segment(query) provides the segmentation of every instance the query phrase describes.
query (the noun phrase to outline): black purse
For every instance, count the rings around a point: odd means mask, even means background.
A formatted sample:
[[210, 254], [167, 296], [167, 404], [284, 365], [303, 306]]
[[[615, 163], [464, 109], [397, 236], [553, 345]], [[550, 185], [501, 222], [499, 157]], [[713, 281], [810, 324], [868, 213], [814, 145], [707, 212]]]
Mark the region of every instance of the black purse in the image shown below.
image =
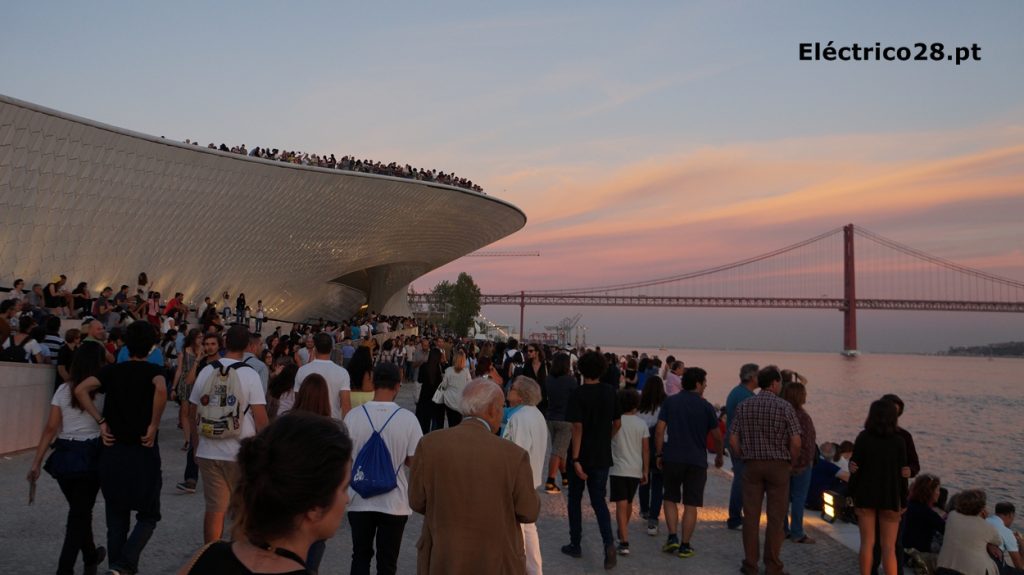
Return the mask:
[[98, 472], [98, 463], [101, 446], [100, 437], [88, 440], [76, 441], [64, 439], [57, 439], [52, 445], [53, 451], [44, 464], [43, 469], [55, 479], [63, 479], [96, 476]]

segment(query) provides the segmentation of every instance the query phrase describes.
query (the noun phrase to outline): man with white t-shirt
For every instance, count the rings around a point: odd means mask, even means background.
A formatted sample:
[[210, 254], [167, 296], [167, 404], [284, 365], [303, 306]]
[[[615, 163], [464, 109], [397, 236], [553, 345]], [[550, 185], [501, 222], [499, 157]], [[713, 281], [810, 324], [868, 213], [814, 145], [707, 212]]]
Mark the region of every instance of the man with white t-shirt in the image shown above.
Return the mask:
[[1003, 562], [1000, 568], [1000, 575], [1016, 575], [1024, 572], [1024, 562], [1020, 550], [1022, 539], [1020, 533], [1016, 533], [1010, 528], [1013, 524], [1016, 512], [1014, 504], [1007, 502], [998, 502], [994, 508], [994, 515], [989, 516], [986, 521], [996, 527], [1002, 541], [1000, 549], [1003, 553]]
[[321, 332], [312, 337], [314, 345], [310, 361], [298, 369], [295, 377], [294, 390], [297, 395], [303, 381], [310, 375], [314, 373], [323, 376], [327, 384], [333, 419], [342, 420], [351, 408], [351, 390], [350, 377], [346, 369], [329, 360], [333, 345], [332, 339], [329, 334]]
[[411, 466], [414, 454], [422, 435], [418, 420], [412, 412], [402, 409], [394, 402], [401, 385], [401, 373], [395, 364], [382, 362], [376, 366], [373, 379], [374, 399], [347, 414], [344, 421], [353, 443], [353, 452], [357, 457], [376, 429], [384, 441], [391, 456], [391, 465], [397, 472], [397, 487], [391, 491], [365, 499], [349, 488], [350, 501], [347, 510], [352, 533], [353, 549], [351, 574], [369, 574], [376, 542], [376, 558], [378, 575], [397, 573], [397, 561], [405, 526], [411, 511], [408, 500], [408, 470], [402, 468]]
[[[252, 436], [266, 426], [268, 422], [265, 397], [260, 379], [256, 371], [247, 365], [235, 369], [241, 385], [241, 398], [228, 397], [226, 402], [238, 401], [242, 411], [241, 434], [238, 438], [217, 439], [204, 436], [197, 431], [195, 435], [199, 440], [195, 454], [203, 483], [206, 508], [204, 520], [204, 541], [208, 543], [221, 538], [225, 516], [240, 476], [237, 458], [241, 439]], [[209, 364], [198, 374], [189, 399], [190, 403], [189, 412], [192, 421], [198, 426], [198, 406], [210, 403], [209, 384], [215, 369], [226, 368], [237, 362], [241, 362], [250, 340], [248, 328], [243, 325], [233, 325], [228, 329], [225, 339], [227, 351], [226, 356]]]

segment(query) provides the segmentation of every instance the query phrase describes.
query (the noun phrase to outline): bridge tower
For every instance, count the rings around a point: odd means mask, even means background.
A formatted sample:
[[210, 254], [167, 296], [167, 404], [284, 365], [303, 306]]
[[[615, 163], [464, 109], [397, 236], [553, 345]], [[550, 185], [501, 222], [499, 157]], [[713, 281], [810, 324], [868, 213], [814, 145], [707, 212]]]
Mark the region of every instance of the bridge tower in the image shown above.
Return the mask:
[[856, 299], [855, 262], [854, 243], [854, 227], [852, 223], [843, 227], [844, 239], [844, 298], [845, 302], [843, 307], [844, 321], [844, 355], [853, 356], [858, 355], [857, 344]]

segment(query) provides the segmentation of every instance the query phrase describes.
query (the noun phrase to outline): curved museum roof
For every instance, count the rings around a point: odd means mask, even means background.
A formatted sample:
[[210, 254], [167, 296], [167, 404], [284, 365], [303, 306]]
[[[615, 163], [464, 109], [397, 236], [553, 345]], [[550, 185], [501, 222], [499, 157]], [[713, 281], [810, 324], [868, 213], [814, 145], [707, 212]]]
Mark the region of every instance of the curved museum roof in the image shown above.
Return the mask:
[[229, 153], [132, 132], [0, 95], [0, 283], [9, 284], [17, 277], [40, 284], [63, 272], [72, 286], [86, 280], [94, 293], [106, 286], [132, 285], [139, 272], [146, 271], [153, 287], [167, 297], [180, 290], [188, 301], [229, 292], [233, 300], [240, 290], [252, 305], [261, 298], [272, 317], [292, 319], [347, 317], [365, 302], [373, 309], [399, 313], [407, 304], [403, 299], [408, 284], [420, 276], [523, 228], [526, 214], [512, 204], [477, 192], [430, 182], [276, 162]]

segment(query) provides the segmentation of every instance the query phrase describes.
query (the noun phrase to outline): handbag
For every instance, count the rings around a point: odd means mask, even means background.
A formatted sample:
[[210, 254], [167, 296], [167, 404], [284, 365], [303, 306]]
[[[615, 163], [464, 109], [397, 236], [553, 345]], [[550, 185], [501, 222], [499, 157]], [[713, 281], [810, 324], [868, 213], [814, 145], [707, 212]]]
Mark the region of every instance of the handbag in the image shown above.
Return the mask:
[[442, 379], [441, 383], [435, 391], [432, 398], [432, 402], [439, 405], [445, 405], [444, 399], [444, 395], [447, 389], [447, 385], [445, 385], [445, 379]]
[[98, 462], [101, 445], [99, 437], [93, 439], [78, 441], [63, 439], [57, 439], [52, 445], [53, 451], [46, 461], [43, 467], [54, 479], [62, 479], [96, 475], [98, 471]]

